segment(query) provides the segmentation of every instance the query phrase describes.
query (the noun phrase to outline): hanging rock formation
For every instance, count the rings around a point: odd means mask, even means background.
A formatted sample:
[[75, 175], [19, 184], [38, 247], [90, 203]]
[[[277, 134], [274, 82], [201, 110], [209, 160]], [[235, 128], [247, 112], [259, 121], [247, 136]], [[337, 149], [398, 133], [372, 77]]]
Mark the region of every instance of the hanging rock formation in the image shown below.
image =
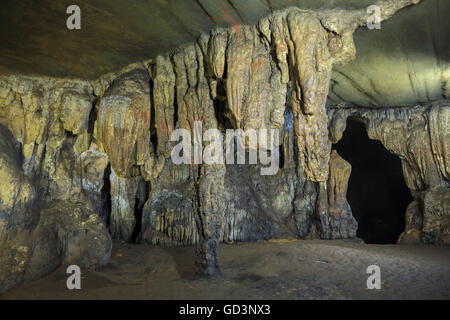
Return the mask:
[[[223, 241], [246, 241], [282, 237], [337, 239], [355, 237], [357, 226], [345, 197], [351, 166], [331, 149], [331, 144], [340, 138], [350, 109], [333, 111], [330, 130], [325, 106], [333, 64], [346, 63], [356, 57], [352, 36], [356, 27], [365, 25], [368, 15], [365, 10], [330, 10], [312, 11], [290, 8], [260, 20], [256, 26], [234, 26], [229, 29], [216, 29], [200, 36], [196, 43], [185, 45], [171, 53], [129, 66], [121, 72], [108, 74], [95, 81], [83, 81], [12, 76], [0, 78], [0, 122], [2, 126], [0, 144], [0, 176], [11, 183], [0, 190], [0, 246], [1, 250], [0, 291], [20, 282], [37, 277], [53, 270], [61, 263], [77, 263], [94, 268], [106, 264], [112, 247], [107, 227], [113, 238], [162, 245], [197, 245], [196, 271], [199, 276], [214, 276], [220, 274], [218, 244]], [[434, 217], [447, 221], [448, 205], [438, 205], [448, 200], [448, 134], [448, 123], [443, 120], [447, 109], [440, 106], [412, 119], [403, 116], [394, 127], [410, 140], [394, 140], [383, 128], [391, 128], [392, 118], [367, 117], [370, 135], [381, 140], [388, 149], [402, 157], [407, 184], [416, 194], [416, 203], [410, 209], [411, 228], [421, 223], [424, 242], [448, 243], [448, 225]], [[225, 134], [227, 129], [271, 129], [280, 131], [280, 143], [274, 145], [260, 142], [257, 146], [239, 140], [248, 154], [261, 147], [271, 156], [281, 151], [281, 159], [275, 175], [260, 175], [265, 164], [229, 164], [221, 160], [209, 165], [193, 157], [187, 163], [175, 164], [171, 158], [176, 142], [171, 138], [176, 129], [184, 129], [194, 150], [206, 153], [214, 145], [224, 149], [227, 144], [220, 136], [207, 138], [211, 128]], [[378, 1], [383, 20], [418, 0]], [[419, 142], [426, 138], [431, 142], [425, 147]]]

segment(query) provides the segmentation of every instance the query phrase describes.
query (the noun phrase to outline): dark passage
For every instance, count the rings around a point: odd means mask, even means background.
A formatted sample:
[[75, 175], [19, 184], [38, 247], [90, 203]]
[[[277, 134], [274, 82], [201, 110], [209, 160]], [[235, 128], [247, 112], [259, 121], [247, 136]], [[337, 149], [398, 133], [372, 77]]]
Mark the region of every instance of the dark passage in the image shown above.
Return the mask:
[[400, 159], [385, 149], [381, 142], [368, 138], [364, 124], [356, 121], [348, 120], [346, 130], [342, 138], [334, 147], [340, 155], [352, 165], [352, 171], [349, 181], [347, 198], [352, 210], [353, 214], [359, 225], [357, 235], [367, 243], [388, 244], [396, 243], [398, 237], [405, 227], [405, 213], [407, 206], [412, 200], [410, 193], [404, 182]]

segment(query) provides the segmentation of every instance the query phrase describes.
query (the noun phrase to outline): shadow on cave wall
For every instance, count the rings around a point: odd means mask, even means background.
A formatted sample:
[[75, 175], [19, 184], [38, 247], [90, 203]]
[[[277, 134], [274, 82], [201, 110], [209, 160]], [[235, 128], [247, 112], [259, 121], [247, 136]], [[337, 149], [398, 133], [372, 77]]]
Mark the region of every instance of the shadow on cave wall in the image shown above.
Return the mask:
[[408, 205], [413, 199], [404, 181], [400, 159], [385, 149], [381, 142], [369, 139], [364, 124], [353, 120], [348, 120], [346, 129], [342, 138], [334, 147], [340, 155], [352, 165], [352, 172], [349, 180], [347, 198], [354, 216], [358, 223], [357, 236], [361, 238], [367, 243], [389, 244], [396, 243], [400, 234], [405, 228], [405, 212]]

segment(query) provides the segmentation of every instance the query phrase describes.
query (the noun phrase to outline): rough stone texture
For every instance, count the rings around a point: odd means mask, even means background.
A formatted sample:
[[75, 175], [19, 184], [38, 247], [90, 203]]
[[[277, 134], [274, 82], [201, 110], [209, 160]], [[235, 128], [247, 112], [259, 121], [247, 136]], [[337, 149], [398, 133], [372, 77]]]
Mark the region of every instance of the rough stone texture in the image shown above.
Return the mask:
[[[381, 111], [378, 116], [362, 109], [331, 110], [327, 116], [326, 101], [333, 64], [347, 63], [356, 56], [352, 36], [356, 28], [367, 23], [366, 10], [315, 11], [290, 8], [260, 20], [255, 26], [236, 25], [228, 29], [217, 28], [200, 36], [197, 42], [181, 46], [169, 54], [131, 65], [121, 72], [107, 74], [94, 81], [64, 80], [13, 76], [0, 78], [0, 122], [14, 138], [5, 140], [0, 159], [7, 164], [0, 174], [15, 181], [3, 193], [6, 214], [2, 212], [1, 220], [33, 224], [29, 239], [35, 239], [42, 257], [22, 244], [20, 236], [8, 238], [4, 271], [16, 267], [12, 261], [18, 261], [21, 269], [11, 277], [5, 271], [6, 287], [52, 270], [60, 263], [79, 262], [90, 267], [100, 266], [108, 261], [110, 239], [105, 224], [114, 238], [164, 245], [197, 245], [196, 271], [201, 277], [221, 274], [219, 263], [219, 242], [257, 240], [279, 237], [338, 239], [355, 236], [356, 224], [344, 196], [351, 166], [335, 153], [331, 153], [331, 143], [339, 140], [345, 127], [345, 119], [353, 112], [368, 121], [369, 135], [382, 141], [388, 149], [402, 157], [407, 183], [423, 207], [423, 241], [448, 244], [448, 195], [448, 136], [447, 107], [441, 106], [416, 114], [416, 109], [395, 111]], [[170, 135], [176, 128], [185, 129], [204, 150], [210, 143], [202, 139], [209, 129], [281, 129], [281, 146], [264, 146], [270, 154], [282, 150], [283, 160], [275, 176], [260, 176], [261, 165], [246, 166], [197, 163], [175, 165], [170, 158], [174, 144]], [[418, 1], [379, 1], [385, 20], [402, 7]], [[21, 262], [34, 258], [58, 257], [38, 270], [29, 269]], [[41, 214], [35, 218], [27, 209], [38, 199], [42, 205]], [[259, 147], [243, 143], [248, 153]], [[27, 258], [14, 258], [13, 248]], [[54, 232], [40, 236], [48, 227]], [[194, 130], [197, 122], [202, 124], [200, 130]], [[390, 128], [400, 131], [391, 135]]]
[[56, 232], [58, 253], [62, 258], [62, 263], [65, 265], [77, 264], [85, 268], [94, 269], [100, 266], [106, 265], [109, 261], [112, 246], [111, 239], [104, 224], [98, 214], [92, 211], [88, 203], [74, 202], [66, 202], [59, 201], [42, 204], [41, 217], [41, 222], [38, 228], [44, 228]]
[[161, 165], [158, 169], [157, 161], [151, 141], [151, 106], [150, 79], [147, 69], [134, 69], [117, 77], [112, 83], [100, 100], [97, 119], [97, 141], [99, 145], [99, 151], [107, 154], [111, 165], [111, 174], [109, 178], [111, 186], [110, 194], [111, 202], [111, 214], [110, 227], [112, 236], [126, 240], [130, 240], [136, 227], [135, 210], [140, 201], [144, 201], [145, 195], [139, 194], [140, 184], [144, 183], [144, 178], [151, 178], [154, 174], [154, 170], [161, 170]]
[[110, 193], [111, 200], [110, 225], [110, 230], [113, 237], [125, 240], [130, 241], [136, 224], [135, 212], [136, 202], [137, 204], [138, 189], [141, 178], [139, 177], [128, 178], [128, 179], [117, 176], [113, 168], [110, 177], [111, 188]]
[[105, 225], [99, 215], [100, 210], [90, 203], [89, 198], [96, 204], [99, 191], [93, 189], [93, 185], [101, 187], [103, 180], [102, 161], [93, 162], [97, 168], [86, 168], [88, 156], [94, 149], [88, 150], [92, 134], [90, 126], [90, 117], [93, 99], [89, 82], [19, 77], [0, 78], [0, 157], [1, 167], [0, 174], [4, 183], [1, 188], [0, 241], [1, 262], [0, 273], [0, 293], [19, 283], [37, 278], [52, 271], [60, 265], [74, 263], [87, 268], [94, 268], [108, 263], [111, 246], [111, 240]]
[[448, 101], [443, 101], [432, 105], [380, 110], [367, 109], [355, 107], [332, 109], [328, 112], [333, 126], [330, 131], [336, 142], [345, 128], [345, 120], [350, 116], [357, 118], [365, 122], [369, 138], [381, 141], [386, 148], [401, 159], [404, 177], [407, 187], [411, 190], [414, 200], [408, 207], [406, 217], [406, 234], [412, 229], [420, 231], [422, 241], [426, 243], [449, 244], [450, 221], [449, 200], [450, 193], [448, 175], [448, 152], [450, 141], [450, 128], [449, 124], [450, 108]]
[[62, 264], [75, 264], [88, 268], [95, 268], [106, 264], [109, 260], [111, 248], [111, 239], [99, 215], [91, 209], [90, 204], [74, 201], [68, 201], [38, 202], [37, 195], [31, 180], [24, 173], [21, 167], [19, 152], [14, 144], [14, 139], [10, 132], [1, 125], [0, 130], [0, 176], [3, 182], [0, 195], [0, 293], [21, 282], [35, 279], [52, 271]]
[[0, 178], [2, 182], [2, 186], [0, 189], [0, 232], [16, 227], [21, 228], [29, 227], [33, 220], [33, 205], [35, 204], [37, 197], [36, 191], [29, 178], [23, 172], [21, 168], [20, 158], [12, 136], [6, 128], [0, 125]]
[[132, 167], [143, 165], [145, 161], [150, 155], [150, 124], [151, 110], [149, 76], [147, 71], [137, 69], [121, 75], [113, 83], [101, 99], [98, 110], [97, 133], [97, 139], [100, 151], [106, 153], [110, 159], [112, 168], [117, 175], [121, 177], [130, 177], [132, 174]]
[[[268, 194], [263, 197], [258, 182], [263, 178], [251, 176], [257, 188], [250, 195], [258, 210], [254, 210], [248, 203], [242, 205], [242, 195], [248, 193], [242, 188], [225, 184], [225, 190], [237, 190], [225, 194], [232, 204], [222, 213], [220, 194], [228, 175], [224, 166], [200, 166], [197, 172], [184, 169], [190, 181], [185, 185], [176, 184], [176, 192], [163, 194], [159, 189], [163, 179], [150, 180], [150, 198], [144, 208], [141, 240], [153, 243], [172, 244], [196, 243], [198, 236], [201, 273], [215, 273], [201, 264], [217, 266], [215, 249], [219, 240], [232, 240], [258, 239], [280, 235], [320, 237], [327, 238], [351, 237], [355, 235], [354, 219], [348, 227], [345, 218], [353, 219], [348, 212], [329, 218], [327, 184], [330, 147], [325, 106], [332, 63], [343, 63], [354, 58], [355, 51], [350, 33], [360, 24], [365, 13], [355, 12], [346, 22], [332, 23], [329, 13], [318, 14], [311, 11], [291, 9], [261, 20], [256, 27], [240, 26], [228, 30], [216, 29], [209, 35], [203, 35], [196, 44], [184, 46], [169, 57], [158, 56], [149, 68], [152, 72], [155, 107], [155, 123], [159, 152], [167, 154], [168, 137], [173, 129], [175, 115], [180, 127], [194, 135], [194, 122], [201, 120], [204, 128], [230, 127], [240, 129], [281, 128], [288, 112], [290, 130], [285, 130], [283, 148], [291, 175], [297, 175], [298, 183], [292, 178], [284, 203]], [[218, 118], [213, 109], [219, 109], [224, 98], [226, 103]], [[192, 217], [196, 218], [198, 234], [192, 231]], [[264, 217], [270, 218], [271, 224], [265, 228]], [[271, 206], [273, 200], [280, 205], [276, 210]], [[186, 195], [192, 196], [192, 201], [183, 200]], [[290, 226], [289, 221], [296, 221], [297, 227]], [[295, 162], [298, 166], [297, 172], [291, 167]], [[346, 226], [339, 232], [341, 220]], [[287, 100], [291, 110], [285, 111]], [[163, 171], [172, 166], [166, 164]], [[291, 80], [292, 90], [287, 85]], [[229, 227], [224, 229], [224, 220]], [[276, 59], [271, 58], [274, 50]], [[180, 191], [181, 186], [189, 189]]]
[[327, 120], [325, 109], [325, 105], [331, 69], [331, 57], [327, 45], [327, 32], [322, 26], [318, 17], [309, 12], [292, 13], [287, 16], [287, 23], [291, 37], [288, 41], [290, 63], [292, 67], [293, 98], [294, 128], [299, 156], [298, 161], [303, 168], [307, 179], [311, 181], [326, 181], [328, 177], [328, 166], [330, 150], [328, 140]]
[[436, 189], [427, 191], [424, 196], [423, 221], [423, 237], [422, 239], [424, 243], [431, 243], [449, 245], [450, 243], [450, 190], [448, 186]]
[[61, 264], [66, 265], [76, 264], [83, 268], [93, 269], [106, 264], [109, 260], [112, 246], [111, 239], [104, 224], [98, 215], [83, 203], [57, 202], [42, 204], [40, 212], [35, 211], [39, 216], [33, 226], [23, 229], [16, 227], [1, 231], [0, 240], [1, 259], [0, 268], [0, 294], [19, 283], [36, 279], [54, 270]]
[[152, 73], [153, 89], [152, 93], [154, 105], [159, 107], [155, 108], [154, 120], [156, 133], [152, 132], [152, 134], [157, 134], [158, 149], [165, 157], [169, 156], [172, 149], [172, 146], [170, 142], [170, 136], [175, 127], [174, 121], [175, 117], [174, 98], [175, 100], [175, 76], [172, 63], [168, 57], [158, 56], [155, 60], [154, 64], [151, 69]]
[[450, 56], [449, 43], [446, 39], [450, 29], [450, 24], [446, 13], [450, 11], [450, 2], [446, 0], [426, 0], [400, 11], [393, 18], [381, 23], [381, 30], [369, 30], [365, 28], [358, 29], [354, 34], [354, 40], [357, 51], [357, 59], [345, 65], [337, 65], [333, 69], [329, 95], [329, 105], [336, 104], [343, 102], [349, 102], [356, 105], [374, 108], [401, 107], [422, 104], [428, 104], [441, 99], [449, 98], [450, 70]]
[[193, 207], [194, 193], [194, 169], [186, 165], [174, 165], [169, 157], [165, 162], [164, 166], [159, 176], [151, 181], [151, 187], [149, 193], [148, 199], [143, 207], [142, 214], [142, 228], [138, 241], [157, 245], [169, 246], [174, 245], [190, 245], [198, 243], [198, 235], [196, 227]]
[[93, 210], [101, 214], [102, 218], [106, 221], [106, 214], [108, 214], [104, 208], [105, 196], [110, 196], [101, 193], [105, 186], [105, 179], [108, 179], [110, 173], [108, 169], [109, 160], [107, 156], [99, 151], [95, 143], [92, 143], [91, 147], [80, 155], [82, 170], [82, 178], [81, 183], [83, 191], [86, 193], [91, 203]]
[[331, 227], [331, 239], [349, 238], [356, 237], [357, 223], [352, 214], [350, 206], [348, 203], [346, 198], [348, 181], [351, 173], [351, 166], [348, 162], [341, 158], [337, 152], [333, 149], [330, 159], [330, 175], [328, 181], [328, 201], [329, 207], [328, 211]]
[[[0, 73], [15, 73], [62, 77], [70, 76], [91, 79], [134, 62], [168, 52], [182, 44], [196, 40], [200, 33], [210, 31], [214, 26], [229, 27], [238, 24], [253, 24], [275, 11], [292, 6], [310, 10], [339, 8], [344, 9], [364, 9], [377, 2], [373, 0], [282, 0], [258, 1], [219, 0], [141, 1], [134, 5], [106, 0], [77, 0], [82, 12], [82, 29], [76, 31], [68, 30], [65, 25], [67, 3], [58, 3], [53, 0], [41, 0], [38, 6], [34, 0], [3, 0], [3, 9], [0, 13], [0, 41], [5, 45], [0, 48]], [[370, 30], [363, 28], [356, 33], [355, 40], [359, 58], [351, 65], [339, 67], [339, 73], [334, 72], [334, 100], [341, 96], [345, 101], [371, 103], [374, 96], [381, 107], [391, 100], [395, 106], [406, 99], [411, 103], [425, 102], [427, 87], [431, 100], [440, 95], [441, 82], [440, 75], [448, 65], [448, 23], [447, 14], [450, 4], [447, 0], [424, 0], [420, 4], [407, 8], [382, 25], [382, 30]], [[351, 83], [353, 79], [359, 80], [360, 87]], [[413, 86], [408, 79], [408, 74], [412, 76]], [[392, 77], [384, 77], [387, 73], [396, 75]], [[374, 88], [370, 83], [369, 79], [374, 79]], [[402, 77], [401, 85], [395, 80]]]

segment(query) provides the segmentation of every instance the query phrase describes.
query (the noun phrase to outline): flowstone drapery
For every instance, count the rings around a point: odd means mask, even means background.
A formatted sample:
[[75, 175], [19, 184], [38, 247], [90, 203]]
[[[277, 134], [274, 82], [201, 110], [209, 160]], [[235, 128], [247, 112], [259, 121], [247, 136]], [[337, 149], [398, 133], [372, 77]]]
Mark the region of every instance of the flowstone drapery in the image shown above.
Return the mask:
[[[283, 237], [336, 239], [356, 237], [356, 224], [344, 195], [351, 166], [330, 149], [338, 123], [332, 116], [331, 133], [325, 106], [333, 64], [350, 62], [356, 55], [352, 34], [357, 27], [366, 24], [368, 16], [366, 10], [330, 10], [312, 11], [290, 8], [261, 19], [255, 26], [234, 26], [229, 29], [216, 28], [208, 34], [202, 34], [196, 43], [183, 46], [171, 53], [129, 66], [121, 72], [108, 74], [95, 81], [88, 81], [17, 76], [0, 77], [1, 163], [0, 176], [11, 183], [0, 190], [0, 292], [18, 283], [41, 276], [68, 261], [95, 268], [108, 262], [112, 242], [107, 227], [113, 238], [162, 245], [197, 245], [197, 275], [210, 276], [220, 274], [218, 244], [223, 241], [244, 241]], [[272, 176], [260, 176], [260, 165], [202, 164], [174, 164], [170, 157], [175, 142], [170, 137], [176, 128], [184, 129], [194, 137], [196, 122], [202, 123], [201, 136], [209, 129], [276, 129], [281, 131], [281, 161], [279, 170]], [[423, 195], [424, 212], [422, 229], [425, 242], [447, 243], [445, 233], [428, 216], [449, 209], [434, 207], [447, 194], [435, 171], [409, 170], [410, 166], [421, 166], [419, 162], [405, 161], [407, 184], [419, 192], [424, 184], [440, 187]], [[447, 136], [440, 135], [449, 127], [442, 120], [441, 109], [432, 109], [429, 117], [431, 150], [424, 150], [423, 157], [435, 160], [440, 173], [448, 182]], [[377, 1], [381, 11], [381, 20], [387, 19], [399, 9], [419, 1], [415, 0]], [[415, 205], [411, 209], [411, 226], [416, 224]], [[371, 132], [383, 129], [383, 124], [377, 122]], [[385, 141], [387, 149], [396, 148]]]

